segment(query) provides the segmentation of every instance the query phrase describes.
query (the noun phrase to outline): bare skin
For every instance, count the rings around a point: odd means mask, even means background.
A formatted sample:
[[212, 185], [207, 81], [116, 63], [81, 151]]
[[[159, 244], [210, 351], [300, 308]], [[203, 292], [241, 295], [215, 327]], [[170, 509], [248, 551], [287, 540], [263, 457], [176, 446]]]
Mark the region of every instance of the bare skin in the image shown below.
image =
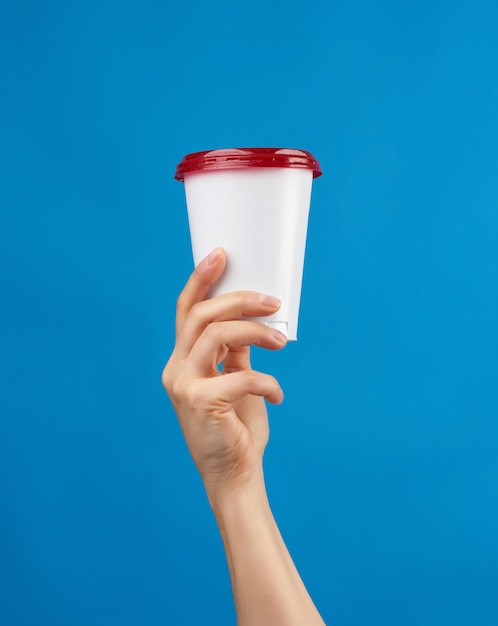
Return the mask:
[[223, 249], [218, 248], [201, 262], [190, 277], [177, 302], [176, 337], [175, 348], [163, 372], [163, 384], [173, 404], [191, 454], [203, 480], [225, 547], [239, 626], [312, 626], [324, 624], [307, 591], [287, 550], [271, 511], [264, 482], [262, 459], [269, 437], [268, 418], [265, 401], [276, 404], [283, 401], [283, 393], [275, 377], [252, 370], [250, 362], [250, 346], [255, 345], [274, 351], [286, 345], [285, 336], [261, 323], [240, 319], [244, 317], [271, 315], [278, 310], [280, 303], [277, 299], [256, 292], [240, 291], [206, 300], [210, 287], [222, 274], [227, 259]]

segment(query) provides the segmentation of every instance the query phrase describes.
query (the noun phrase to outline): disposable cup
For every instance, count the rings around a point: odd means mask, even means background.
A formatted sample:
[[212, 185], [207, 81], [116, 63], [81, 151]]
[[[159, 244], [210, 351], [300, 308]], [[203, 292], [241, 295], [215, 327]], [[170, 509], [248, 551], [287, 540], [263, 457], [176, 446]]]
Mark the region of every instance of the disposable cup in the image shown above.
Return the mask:
[[227, 253], [227, 265], [224, 273], [211, 290], [209, 297], [240, 290], [252, 290], [278, 297], [282, 302], [279, 311], [272, 316], [251, 318], [281, 331], [291, 340], [296, 340], [312, 183], [313, 179], [321, 175], [320, 165], [311, 153], [300, 150], [276, 148], [245, 148], [198, 152], [185, 156], [177, 167], [175, 178], [184, 182], [194, 263], [196, 265], [214, 248], [221, 245]]

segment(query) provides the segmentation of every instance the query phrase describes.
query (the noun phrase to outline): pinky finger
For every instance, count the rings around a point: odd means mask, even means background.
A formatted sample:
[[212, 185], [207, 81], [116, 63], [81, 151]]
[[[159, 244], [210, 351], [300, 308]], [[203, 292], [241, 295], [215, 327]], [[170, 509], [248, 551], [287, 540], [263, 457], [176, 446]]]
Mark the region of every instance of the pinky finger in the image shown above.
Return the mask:
[[230, 403], [235, 402], [249, 395], [264, 397], [269, 402], [273, 404], [280, 404], [283, 400], [283, 392], [278, 382], [273, 376], [252, 370], [241, 370], [243, 371], [234, 372], [217, 377], [211, 380], [213, 387], [218, 386], [216, 396], [223, 401]]

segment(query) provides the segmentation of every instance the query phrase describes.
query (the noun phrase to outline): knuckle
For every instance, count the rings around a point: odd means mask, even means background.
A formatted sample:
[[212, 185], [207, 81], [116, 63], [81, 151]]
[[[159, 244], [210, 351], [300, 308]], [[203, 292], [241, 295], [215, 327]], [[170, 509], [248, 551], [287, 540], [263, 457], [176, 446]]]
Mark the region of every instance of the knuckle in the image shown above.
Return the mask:
[[184, 396], [185, 392], [185, 389], [183, 384], [181, 378], [176, 378], [170, 385], [169, 389], [170, 393], [171, 396], [176, 399], [180, 399]]
[[242, 290], [236, 290], [238, 291], [233, 291], [226, 295], [226, 301], [229, 306], [235, 310], [243, 310], [250, 303], [252, 299], [251, 294], [253, 292]]
[[168, 362], [165, 366], [162, 371], [161, 380], [164, 388], [168, 391], [170, 390], [172, 382], [172, 378], [171, 369]]
[[244, 291], [238, 291], [234, 292], [234, 298], [239, 306], [242, 306], [246, 304], [248, 300], [248, 293], [250, 292]]
[[193, 317], [197, 322], [203, 322], [206, 317], [206, 301], [201, 301], [194, 304], [190, 309], [189, 316]]
[[242, 306], [246, 306], [254, 301], [258, 296], [257, 291], [247, 290], [245, 291], [241, 291], [235, 292], [236, 294], [238, 303]]
[[169, 361], [163, 369], [161, 379], [164, 387], [171, 399], [180, 400], [184, 395], [184, 389], [185, 387], [183, 377], [178, 375], [178, 373]]
[[251, 369], [252, 370], [246, 370], [242, 373], [244, 380], [245, 384], [249, 386], [254, 386], [258, 381], [259, 377], [258, 373]]
[[180, 405], [192, 408], [198, 407], [206, 403], [207, 394], [201, 380], [197, 380], [181, 374], [178, 374], [169, 378], [167, 391], [171, 398]]
[[186, 308], [186, 300], [183, 291], [178, 297], [176, 301], [176, 313], [183, 313]]
[[200, 409], [206, 405], [207, 398], [206, 393], [203, 388], [199, 385], [188, 385], [185, 390], [185, 394], [187, 402], [193, 411]]
[[223, 323], [219, 322], [212, 322], [204, 329], [203, 334], [205, 338], [211, 341], [216, 341], [220, 340], [223, 336], [223, 327], [224, 329]]

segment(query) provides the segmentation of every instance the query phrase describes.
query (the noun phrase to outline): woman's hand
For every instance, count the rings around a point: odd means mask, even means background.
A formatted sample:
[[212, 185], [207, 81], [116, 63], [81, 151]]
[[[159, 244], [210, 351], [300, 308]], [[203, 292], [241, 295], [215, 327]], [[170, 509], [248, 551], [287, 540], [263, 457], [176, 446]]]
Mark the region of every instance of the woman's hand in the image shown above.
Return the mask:
[[226, 261], [225, 252], [219, 247], [201, 262], [191, 276], [177, 302], [176, 341], [174, 350], [163, 372], [163, 384], [170, 397], [180, 422], [189, 449], [202, 477], [210, 498], [245, 487], [261, 475], [263, 454], [269, 435], [267, 412], [264, 399], [275, 404], [282, 402], [283, 394], [277, 381], [272, 376], [252, 370], [250, 363], [250, 346], [255, 345], [272, 350], [282, 348], [287, 343], [284, 335], [258, 322], [241, 320], [242, 317], [271, 315], [278, 310], [280, 303], [276, 298], [250, 291], [240, 291], [205, 300], [211, 286], [222, 274]]

